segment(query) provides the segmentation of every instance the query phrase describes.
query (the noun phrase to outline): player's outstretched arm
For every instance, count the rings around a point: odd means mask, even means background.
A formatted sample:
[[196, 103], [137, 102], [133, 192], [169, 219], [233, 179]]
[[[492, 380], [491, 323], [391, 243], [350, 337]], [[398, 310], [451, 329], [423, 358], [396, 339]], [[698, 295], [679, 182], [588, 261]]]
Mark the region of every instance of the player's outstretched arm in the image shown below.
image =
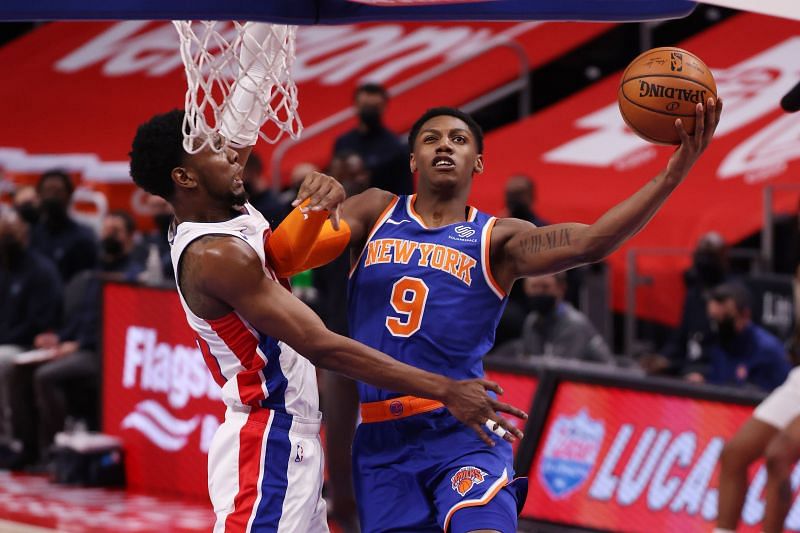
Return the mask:
[[503, 393], [496, 383], [478, 379], [459, 382], [403, 364], [382, 353], [345, 337], [329, 332], [315, 313], [280, 285], [265, 276], [257, 255], [244, 243], [233, 238], [222, 238], [196, 252], [202, 256], [190, 258], [196, 271], [192, 275], [195, 284], [205, 295], [228, 305], [260, 331], [283, 341], [305, 356], [315, 365], [382, 388], [437, 400], [445, 404], [454, 416], [477, 431], [488, 444], [494, 443], [483, 428], [488, 419], [518, 438], [523, 435], [496, 412], [506, 412], [522, 418], [526, 417], [525, 413], [509, 405], [497, 401], [487, 395], [486, 390]]
[[722, 101], [709, 100], [706, 106], [698, 104], [696, 110], [696, 128], [692, 137], [686, 134], [678, 119], [675, 126], [681, 138], [681, 144], [671, 157], [665, 169], [634, 194], [604, 214], [593, 225], [577, 224], [559, 224], [538, 228], [524, 221], [513, 219], [503, 219], [497, 222], [492, 238], [491, 249], [493, 271], [500, 284], [507, 289], [519, 277], [553, 273], [584, 264], [599, 261], [610, 254], [647, 224], [672, 192], [685, 178], [696, 161], [711, 141], [722, 111]]

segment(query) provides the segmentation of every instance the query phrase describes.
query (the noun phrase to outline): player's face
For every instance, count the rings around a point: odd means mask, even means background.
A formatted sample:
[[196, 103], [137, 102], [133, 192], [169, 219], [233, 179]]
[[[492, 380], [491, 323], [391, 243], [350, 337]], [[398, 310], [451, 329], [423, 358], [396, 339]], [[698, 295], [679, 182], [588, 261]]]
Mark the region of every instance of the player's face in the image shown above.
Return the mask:
[[420, 180], [429, 182], [435, 186], [449, 185], [454, 186], [467, 186], [473, 174], [483, 172], [482, 155], [478, 153], [477, 141], [466, 123], [455, 117], [447, 115], [434, 117], [424, 123], [415, 141], [411, 158], [411, 172], [418, 171]]
[[[210, 198], [234, 206], [243, 205], [248, 197], [244, 184], [242, 175], [243, 169], [238, 160], [238, 153], [228, 146], [218, 152], [207, 145], [199, 152], [188, 157], [186, 168], [195, 179], [198, 189], [202, 189]], [[215, 147], [218, 151], [224, 143], [223, 139], [218, 135], [214, 139]]]

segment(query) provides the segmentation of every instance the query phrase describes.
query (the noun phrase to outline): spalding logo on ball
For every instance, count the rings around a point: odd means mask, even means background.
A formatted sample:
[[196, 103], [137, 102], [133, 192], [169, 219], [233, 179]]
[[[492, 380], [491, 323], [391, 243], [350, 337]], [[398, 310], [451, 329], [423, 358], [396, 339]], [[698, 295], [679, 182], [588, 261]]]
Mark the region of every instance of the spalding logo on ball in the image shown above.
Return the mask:
[[638, 135], [648, 141], [659, 144], [680, 144], [680, 139], [674, 124], [677, 118], [681, 119], [684, 128], [691, 136], [695, 128], [695, 108], [697, 103], [707, 104], [709, 97], [716, 101], [717, 91], [713, 76], [704, 62], [688, 51], [673, 47], [661, 47], [646, 51], [633, 60], [623, 73], [618, 93], [619, 108], [625, 123]]

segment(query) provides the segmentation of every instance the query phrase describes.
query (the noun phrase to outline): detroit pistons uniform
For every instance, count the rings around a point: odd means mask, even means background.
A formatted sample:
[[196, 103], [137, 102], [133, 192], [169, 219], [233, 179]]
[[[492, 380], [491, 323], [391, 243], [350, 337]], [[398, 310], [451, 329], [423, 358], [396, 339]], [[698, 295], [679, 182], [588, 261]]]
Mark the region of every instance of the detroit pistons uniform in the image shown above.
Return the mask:
[[[348, 309], [351, 334], [355, 339], [388, 354], [404, 363], [458, 380], [484, 377], [482, 358], [492, 346], [496, 327], [507, 298], [492, 276], [489, 263], [489, 244], [495, 219], [470, 207], [464, 222], [429, 229], [414, 209], [415, 195], [395, 198], [377, 221], [351, 274]], [[407, 396], [359, 382], [362, 422], [356, 433], [353, 454], [355, 487], [362, 528], [364, 532], [462, 530], [457, 524], [458, 510], [472, 508], [470, 529], [495, 528], [504, 523], [515, 529], [517, 511], [525, 497], [527, 482], [513, 483], [512, 449], [509, 443], [493, 435], [497, 445], [491, 449], [472, 430], [459, 422], [439, 403]], [[480, 515], [485, 524], [477, 520], [474, 508], [494, 502]], [[489, 509], [505, 511], [505, 518], [490, 515]]]
[[[320, 419], [317, 384], [313, 365], [287, 345], [259, 331], [234, 311], [218, 319], [206, 320], [195, 315], [189, 308], [178, 284], [181, 302], [209, 370], [222, 389], [222, 398], [227, 407], [224, 422], [217, 431], [210, 446], [208, 461], [209, 492], [216, 517], [214, 533], [327, 531], [325, 504], [321, 496], [323, 476], [323, 455], [319, 437]], [[269, 225], [262, 215], [247, 203], [241, 215], [227, 221], [215, 223], [182, 222], [173, 231], [171, 237], [171, 254], [177, 281], [182, 252], [195, 240], [207, 235], [228, 235], [247, 243], [256, 253], [264, 266], [265, 274], [276, 282], [280, 282], [265, 260], [264, 241], [269, 235]]]

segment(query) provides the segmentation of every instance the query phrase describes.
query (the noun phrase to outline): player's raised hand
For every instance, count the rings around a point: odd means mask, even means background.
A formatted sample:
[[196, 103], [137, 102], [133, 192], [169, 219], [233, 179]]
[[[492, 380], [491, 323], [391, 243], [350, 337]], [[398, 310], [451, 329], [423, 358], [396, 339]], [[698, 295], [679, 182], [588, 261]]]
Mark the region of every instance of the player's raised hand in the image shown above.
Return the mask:
[[491, 398], [486, 391], [490, 390], [502, 395], [502, 388], [496, 383], [481, 378], [454, 382], [446, 393], [444, 403], [454, 417], [474, 430], [487, 445], [494, 446], [494, 442], [487, 432], [492, 432], [510, 442], [516, 438], [522, 439], [523, 433], [498, 414], [498, 411], [508, 413], [522, 419], [527, 419], [526, 413], [510, 405]]
[[711, 97], [705, 104], [698, 103], [695, 109], [695, 131], [691, 136], [686, 133], [680, 119], [676, 119], [675, 127], [681, 140], [681, 144], [671, 157], [667, 166], [667, 177], [678, 182], [682, 181], [702, 153], [710, 143], [719, 122], [723, 105], [721, 98], [714, 101]]
[[346, 196], [343, 186], [334, 178], [319, 172], [312, 172], [306, 176], [302, 183], [296, 199], [292, 202], [292, 206], [295, 207], [301, 204], [307, 199], [310, 200], [308, 204], [302, 208], [302, 212], [311, 211], [318, 211], [325, 210], [329, 212], [332, 225], [335, 230], [339, 230], [339, 222], [341, 211], [341, 204], [345, 200]]

